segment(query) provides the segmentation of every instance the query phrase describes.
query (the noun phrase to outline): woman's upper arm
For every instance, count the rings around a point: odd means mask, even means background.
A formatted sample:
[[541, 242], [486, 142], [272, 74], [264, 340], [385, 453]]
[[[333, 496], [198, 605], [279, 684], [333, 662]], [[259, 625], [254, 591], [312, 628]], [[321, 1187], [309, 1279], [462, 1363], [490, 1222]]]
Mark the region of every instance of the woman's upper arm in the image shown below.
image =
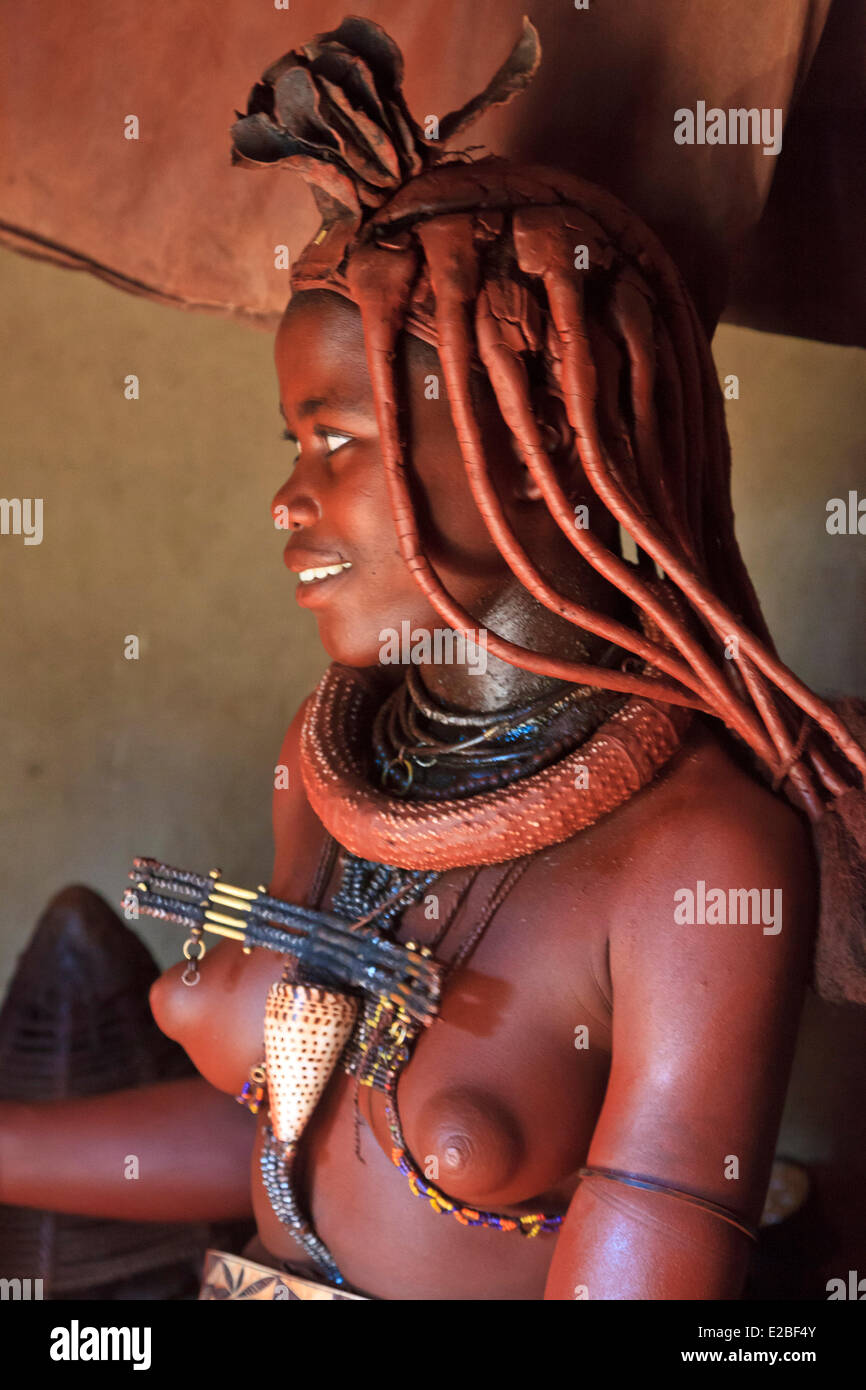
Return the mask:
[[[654, 836], [652, 853], [641, 855], [642, 881], [625, 882], [609, 946], [613, 995], [613, 1049], [608, 1086], [586, 1164], [640, 1176], [718, 1203], [756, 1225], [763, 1205], [795, 1041], [811, 945], [815, 905], [812, 861], [806, 829], [789, 813], [754, 816], [755, 805], [696, 811], [686, 827], [670, 827]], [[736, 1298], [745, 1269], [749, 1239], [724, 1221], [678, 1199], [597, 1178], [582, 1181], [568, 1213], [553, 1262], [547, 1296], [572, 1298], [574, 1287], [589, 1287], [588, 1298]]]
[[[261, 947], [247, 956], [238, 942], [223, 942], [209, 947], [199, 969], [199, 981], [195, 989], [182, 986], [183, 960], [167, 971], [151, 986], [150, 1005], [159, 1028], [182, 1045], [202, 1076], [217, 1089], [236, 1096], [246, 1080], [250, 1067], [261, 1058], [263, 1018], [268, 991], [282, 971], [282, 957]], [[273, 819], [276, 854], [272, 880], [273, 892], [290, 899], [302, 901], [307, 860], [305, 848], [309, 834], [322, 833], [305, 800], [298, 757], [301, 725], [305, 706], [301, 705], [284, 738], [274, 776]]]

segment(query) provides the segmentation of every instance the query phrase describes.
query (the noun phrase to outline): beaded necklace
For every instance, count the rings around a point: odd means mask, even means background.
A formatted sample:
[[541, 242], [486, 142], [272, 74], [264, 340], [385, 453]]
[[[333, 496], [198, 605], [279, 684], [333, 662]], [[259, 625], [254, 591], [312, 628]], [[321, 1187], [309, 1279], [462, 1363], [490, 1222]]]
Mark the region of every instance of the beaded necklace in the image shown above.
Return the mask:
[[[473, 1208], [459, 1203], [426, 1178], [407, 1146], [397, 1101], [397, 1083], [410, 1058], [421, 1027], [397, 1004], [382, 997], [367, 1003], [339, 1064], [355, 1079], [356, 1153], [360, 1157], [358, 1145], [358, 1088], [364, 1084], [384, 1093], [386, 1117], [392, 1141], [390, 1160], [406, 1178], [410, 1191], [439, 1214], [450, 1215], [462, 1225], [514, 1231], [528, 1237], [558, 1232], [564, 1216], [560, 1213], [529, 1212], [516, 1216]], [[332, 1254], [299, 1207], [293, 1175], [295, 1153], [276, 1143], [267, 1125], [259, 1168], [274, 1212], [330, 1282], [342, 1287], [346, 1282]], [[403, 879], [404, 871], [361, 859], [344, 851], [340, 884], [333, 899], [366, 908], [365, 915], [386, 898], [388, 888]], [[472, 932], [449, 965], [446, 979], [460, 968], [474, 951], [494, 916], [532, 860], [531, 855], [504, 866]], [[440, 944], [455, 919], [477, 874], [475, 870], [433, 945]], [[435, 875], [416, 875], [407, 883], [409, 901], [416, 901]], [[384, 883], [382, 870], [387, 870], [388, 883]], [[400, 916], [408, 904], [399, 907]]]
[[[437, 800], [456, 798], [503, 786], [551, 763], [586, 737], [625, 703], [626, 696], [594, 687], [558, 684], [553, 692], [519, 708], [492, 714], [461, 714], [434, 704], [423, 688], [417, 670], [409, 666], [405, 681], [381, 704], [373, 723], [373, 751], [380, 782], [385, 791], [402, 799]], [[610, 646], [600, 664], [606, 664], [618, 649]]]

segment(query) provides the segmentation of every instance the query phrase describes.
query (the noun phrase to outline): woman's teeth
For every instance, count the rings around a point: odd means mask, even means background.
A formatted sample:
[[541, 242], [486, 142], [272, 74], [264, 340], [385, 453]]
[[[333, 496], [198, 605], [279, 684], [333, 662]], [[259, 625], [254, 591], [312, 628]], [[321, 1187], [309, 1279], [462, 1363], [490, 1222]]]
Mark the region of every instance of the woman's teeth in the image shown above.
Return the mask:
[[341, 573], [345, 569], [351, 568], [351, 562], [341, 562], [343, 563], [321, 567], [312, 568], [299, 572], [299, 579], [301, 583], [306, 583]]

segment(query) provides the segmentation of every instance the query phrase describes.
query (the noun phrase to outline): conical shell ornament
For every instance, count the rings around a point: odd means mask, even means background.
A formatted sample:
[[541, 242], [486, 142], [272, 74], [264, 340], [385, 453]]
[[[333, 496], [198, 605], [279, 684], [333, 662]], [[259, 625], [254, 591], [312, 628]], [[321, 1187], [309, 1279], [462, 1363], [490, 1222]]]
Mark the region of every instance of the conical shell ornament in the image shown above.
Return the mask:
[[265, 1011], [264, 1036], [271, 1127], [277, 1140], [284, 1143], [296, 1143], [315, 1108], [354, 1026], [358, 1005], [354, 998], [322, 988], [280, 981], [271, 986]]

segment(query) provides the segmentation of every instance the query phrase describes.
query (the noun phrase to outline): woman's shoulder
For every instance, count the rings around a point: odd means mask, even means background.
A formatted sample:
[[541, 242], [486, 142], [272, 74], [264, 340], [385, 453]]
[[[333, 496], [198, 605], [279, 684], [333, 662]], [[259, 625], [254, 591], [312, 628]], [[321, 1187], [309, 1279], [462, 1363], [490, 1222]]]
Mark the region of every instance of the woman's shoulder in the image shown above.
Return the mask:
[[680, 748], [650, 784], [610, 814], [559, 847], [556, 856], [565, 870], [590, 868], [596, 860], [604, 865], [605, 879], [615, 879], [621, 891], [632, 892], [654, 877], [694, 864], [731, 871], [760, 863], [767, 871], [795, 859], [807, 880], [813, 867], [812, 838], [807, 820], [786, 799], [753, 774], [709, 721], [697, 717]]
[[642, 947], [666, 954], [673, 963], [681, 950], [692, 956], [696, 933], [702, 933], [710, 953], [732, 954], [741, 964], [764, 953], [762, 944], [775, 941], [777, 957], [799, 958], [811, 939], [817, 915], [817, 866], [809, 823], [785, 798], [751, 774], [708, 723], [697, 719], [689, 737], [661, 778], [626, 807], [618, 830], [626, 847], [617, 881], [616, 910], [612, 915], [618, 937], [642, 953]]
[[652, 796], [645, 798], [640, 808], [647, 823], [675, 854], [678, 847], [685, 856], [697, 852], [709, 854], [715, 850], [729, 857], [758, 854], [768, 866], [779, 859], [788, 860], [794, 852], [809, 858], [812, 837], [806, 817], [795, 809], [782, 792], [775, 792], [736, 755], [723, 732], [717, 730], [709, 721], [697, 718], [680, 751], [658, 781]]

